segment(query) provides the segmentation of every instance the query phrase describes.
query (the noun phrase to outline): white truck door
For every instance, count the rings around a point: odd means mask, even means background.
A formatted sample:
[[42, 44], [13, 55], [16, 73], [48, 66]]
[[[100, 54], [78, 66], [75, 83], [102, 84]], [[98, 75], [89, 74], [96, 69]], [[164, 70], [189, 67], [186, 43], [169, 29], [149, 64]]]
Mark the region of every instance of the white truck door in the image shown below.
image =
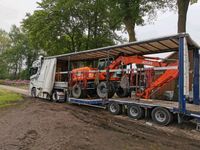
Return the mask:
[[56, 69], [56, 65], [57, 61], [56, 58], [52, 58], [54, 59], [45, 59], [42, 66], [39, 77], [38, 76], [38, 81], [40, 85], [39, 87], [41, 87], [41, 91], [39, 92], [51, 94], [54, 84], [55, 80]]

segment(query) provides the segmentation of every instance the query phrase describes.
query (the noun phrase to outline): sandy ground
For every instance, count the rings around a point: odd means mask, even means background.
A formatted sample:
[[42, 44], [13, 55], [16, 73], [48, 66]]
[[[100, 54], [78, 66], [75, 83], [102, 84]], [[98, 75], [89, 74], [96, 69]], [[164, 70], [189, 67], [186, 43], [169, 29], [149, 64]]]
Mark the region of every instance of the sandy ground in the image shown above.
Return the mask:
[[76, 150], [109, 150], [113, 149], [118, 150], [148, 149], [157, 150], [161, 149], [164, 150], [182, 149], [193, 150], [200, 150], [200, 133], [194, 130], [195, 127], [192, 123], [180, 125], [175, 124], [175, 123], [168, 127], [162, 127], [155, 125], [150, 126], [146, 124], [146, 120], [132, 120], [124, 116], [114, 116], [105, 110], [81, 106], [57, 103], [53, 103], [42, 100], [25, 97], [25, 100], [19, 102], [15, 105], [7, 108], [2, 108], [0, 111], [0, 150]]
[[28, 95], [28, 90], [20, 88], [3, 85], [0, 85], [0, 88], [5, 89], [18, 93], [25, 95]]

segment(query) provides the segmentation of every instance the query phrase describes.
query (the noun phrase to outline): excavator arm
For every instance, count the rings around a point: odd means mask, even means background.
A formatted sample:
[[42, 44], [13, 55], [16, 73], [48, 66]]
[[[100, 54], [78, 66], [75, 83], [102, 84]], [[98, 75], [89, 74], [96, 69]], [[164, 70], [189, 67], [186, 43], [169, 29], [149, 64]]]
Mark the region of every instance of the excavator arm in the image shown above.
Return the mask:
[[[149, 99], [153, 90], [156, 90], [162, 87], [171, 81], [177, 78], [178, 76], [178, 70], [176, 69], [170, 69], [168, 70], [167, 70], [161, 75], [153, 82], [152, 82], [150, 86], [149, 84], [149, 88], [148, 86], [144, 91], [140, 93], [136, 93], [136, 96], [147, 99]], [[177, 62], [169, 65], [167, 66], [177, 66], [178, 64], [178, 60]]]
[[106, 69], [115, 69], [120, 65], [138, 64], [146, 65], [150, 66], [161, 67], [167, 66], [167, 64], [159, 61], [161, 59], [152, 57], [135, 56], [134, 56], [120, 56], [110, 64]]
[[[119, 65], [139, 64], [151, 66], [158, 67], [169, 67], [178, 66], [178, 61], [174, 63], [169, 64], [162, 62], [160, 58], [151, 57], [135, 56], [120, 56], [110, 64], [107, 69], [114, 69], [118, 68]], [[136, 93], [136, 96], [147, 99], [151, 96], [153, 89], [154, 91], [162, 87], [171, 81], [177, 78], [178, 76], [178, 70], [176, 69], [168, 69], [146, 88], [143, 92], [139, 93]]]

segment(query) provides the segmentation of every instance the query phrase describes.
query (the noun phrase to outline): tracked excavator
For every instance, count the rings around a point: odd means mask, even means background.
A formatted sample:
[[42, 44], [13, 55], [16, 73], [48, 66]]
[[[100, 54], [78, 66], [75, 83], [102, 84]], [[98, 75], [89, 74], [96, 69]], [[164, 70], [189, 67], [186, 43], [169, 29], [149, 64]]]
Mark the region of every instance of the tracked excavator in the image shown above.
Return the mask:
[[[171, 63], [167, 63], [163, 62], [160, 58], [155, 57], [133, 56], [129, 56], [119, 55], [116, 59], [108, 58], [99, 60], [98, 68], [87, 67], [77, 68], [72, 70], [71, 75], [71, 80], [70, 84], [72, 88], [71, 92], [73, 97], [78, 98], [83, 98], [87, 96], [91, 97], [110, 98], [116, 93], [120, 97], [125, 97], [129, 95], [131, 90], [130, 81], [130, 70], [129, 73], [126, 69], [128, 65], [132, 66], [132, 64], [137, 64], [150, 66], [157, 67], [172, 67], [178, 65], [178, 61]], [[178, 77], [178, 69], [168, 69], [156, 79], [147, 86], [143, 86], [143, 90], [136, 90], [135, 96], [147, 99], [151, 96], [152, 92], [162, 87], [171, 81]], [[131, 78], [136, 78], [140, 80], [141, 74], [140, 74], [139, 78], [137, 73]], [[145, 70], [139, 69], [141, 73]], [[135, 71], [137, 72], [137, 68]]]

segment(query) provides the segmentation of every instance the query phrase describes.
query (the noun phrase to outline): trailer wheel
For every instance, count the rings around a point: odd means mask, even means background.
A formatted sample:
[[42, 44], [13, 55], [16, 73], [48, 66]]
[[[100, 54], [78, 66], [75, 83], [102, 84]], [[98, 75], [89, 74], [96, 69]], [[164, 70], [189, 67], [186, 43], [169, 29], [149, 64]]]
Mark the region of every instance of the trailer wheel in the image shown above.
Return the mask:
[[118, 87], [116, 91], [117, 96], [121, 98], [129, 96], [128, 95], [128, 89], [123, 89], [125, 88]]
[[98, 84], [97, 89], [97, 95], [101, 98], [106, 98], [108, 95], [108, 98], [110, 98], [114, 96], [115, 92], [114, 84], [112, 82], [108, 83], [108, 87], [107, 88], [107, 83], [105, 82], [100, 82], [102, 83]]
[[144, 110], [144, 109], [137, 105], [131, 105], [129, 106], [128, 107], [127, 112], [129, 117], [135, 119], [139, 119], [143, 118], [145, 113]]
[[117, 115], [121, 114], [122, 110], [121, 106], [117, 103], [113, 102], [112, 102], [108, 105], [108, 109], [112, 114]]
[[152, 118], [154, 122], [160, 125], [164, 125], [165, 126], [171, 123], [173, 119], [173, 116], [171, 112], [165, 108], [159, 107], [155, 107], [157, 108], [154, 108], [151, 114]]
[[72, 96], [75, 98], [83, 98], [85, 94], [84, 93], [80, 85], [81, 84], [75, 84], [72, 88]]
[[31, 89], [31, 96], [34, 98], [36, 98], [36, 88], [35, 87]]

